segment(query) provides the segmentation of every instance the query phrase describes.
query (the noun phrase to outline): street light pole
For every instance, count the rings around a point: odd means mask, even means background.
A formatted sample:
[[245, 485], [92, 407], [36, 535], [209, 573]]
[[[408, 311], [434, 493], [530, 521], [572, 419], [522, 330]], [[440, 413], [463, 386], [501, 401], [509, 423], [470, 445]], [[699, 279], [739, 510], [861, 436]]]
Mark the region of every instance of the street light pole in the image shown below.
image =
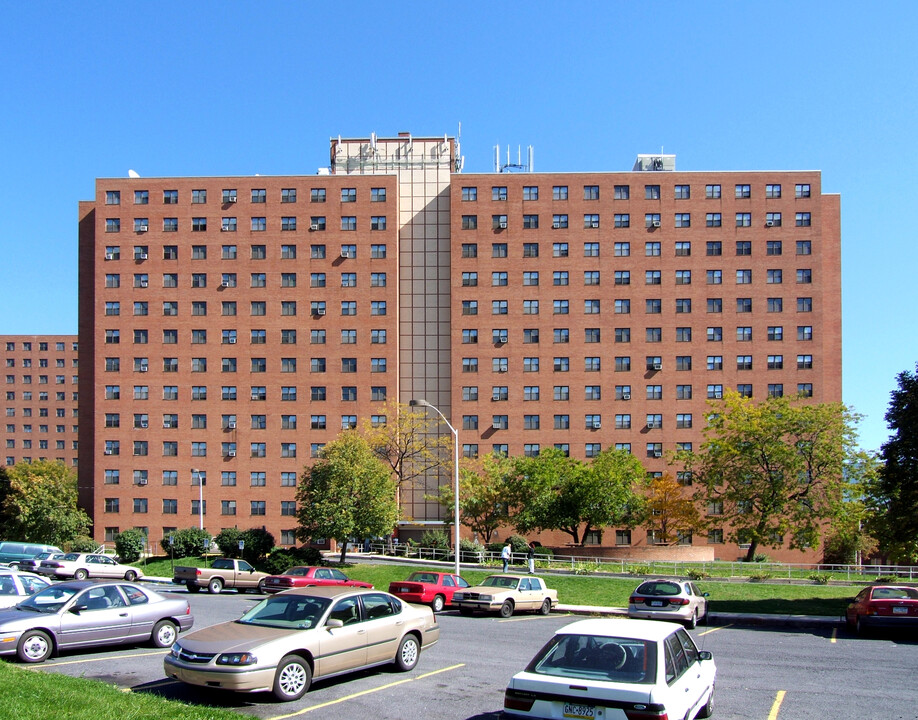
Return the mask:
[[455, 570], [456, 575], [460, 575], [460, 515], [459, 492], [459, 444], [458, 429], [454, 427], [437, 407], [422, 399], [409, 400], [409, 406], [430, 408], [436, 412], [452, 433], [454, 437], [454, 498]]
[[200, 528], [203, 532], [204, 526], [204, 517], [203, 494], [203, 487], [206, 482], [201, 476], [200, 470], [196, 469], [192, 469], [191, 471], [193, 479], [196, 475], [197, 477], [199, 488], [199, 522]]

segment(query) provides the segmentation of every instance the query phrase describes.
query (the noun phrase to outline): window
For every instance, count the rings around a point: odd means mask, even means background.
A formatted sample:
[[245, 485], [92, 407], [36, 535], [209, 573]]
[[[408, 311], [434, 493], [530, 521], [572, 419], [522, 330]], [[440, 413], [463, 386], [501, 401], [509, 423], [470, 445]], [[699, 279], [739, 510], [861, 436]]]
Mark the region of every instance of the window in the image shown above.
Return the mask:
[[553, 300], [553, 314], [559, 315], [560, 314], [569, 314], [569, 300]]
[[630, 314], [630, 300], [624, 299], [618, 299], [614, 301], [614, 312], [617, 314]]
[[649, 213], [645, 215], [645, 228], [657, 228], [661, 227], [661, 215], [658, 213]]
[[315, 203], [324, 203], [326, 200], [326, 188], [312, 188], [310, 194], [310, 202]]
[[652, 199], [656, 200], [661, 198], [661, 190], [659, 185], [645, 185], [645, 199]]
[[811, 224], [811, 213], [807, 212], [800, 212], [795, 214], [795, 225], [798, 227], [809, 227]]
[[808, 284], [812, 283], [812, 269], [797, 269], [796, 274], [796, 282], [799, 284]]
[[536, 214], [523, 214], [523, 229], [538, 229], [539, 225], [539, 216]]
[[492, 257], [497, 258], [506, 258], [508, 255], [508, 247], [506, 243], [492, 243]]
[[569, 224], [568, 215], [566, 214], [554, 214], [552, 217], [552, 229], [564, 229], [568, 228]]
[[783, 355], [768, 355], [767, 358], [767, 368], [770, 370], [783, 369]]
[[674, 217], [675, 228], [687, 228], [691, 226], [691, 218], [690, 213], [676, 213]]
[[584, 214], [583, 228], [588, 229], [595, 229], [600, 227], [600, 216], [597, 214]]
[[773, 298], [767, 298], [767, 312], [772, 313], [779, 313], [783, 311], [783, 298], [777, 297]]
[[295, 203], [297, 199], [297, 190], [294, 188], [283, 188], [281, 191], [281, 203]]
[[753, 370], [753, 359], [751, 355], [738, 355], [736, 361], [737, 359], [737, 371], [749, 370]]
[[353, 316], [357, 314], [357, 305], [356, 301], [341, 301], [341, 316]]
[[766, 215], [766, 227], [780, 227], [782, 224], [782, 214], [779, 212], [767, 212]]
[[473, 230], [477, 229], [477, 215], [463, 215], [461, 218], [461, 228], [464, 230]]
[[783, 397], [783, 384], [768, 384], [768, 397]]
[[691, 270], [676, 270], [675, 275], [675, 285], [686, 285], [691, 284]]
[[461, 254], [463, 258], [476, 258], [478, 255], [478, 247], [476, 243], [466, 243], [461, 245]]
[[751, 213], [736, 213], [735, 218], [735, 227], [751, 227]]
[[797, 355], [797, 370], [809, 369], [813, 368], [813, 355]]
[[736, 330], [736, 338], [738, 342], [752, 342], [752, 328], [747, 326], [738, 326]]
[[357, 218], [354, 216], [342, 216], [341, 219], [341, 227], [340, 225], [342, 231], [357, 231]]
[[812, 298], [808, 297], [797, 297], [797, 312], [812, 312], [813, 303], [812, 302]]
[[812, 326], [797, 326], [797, 337], [798, 341], [812, 341], [813, 337], [813, 330]]
[[477, 187], [461, 187], [461, 200], [464, 202], [472, 202], [477, 201]]
[[584, 188], [583, 200], [600, 200], [600, 191], [599, 186], [593, 185], [585, 185]]

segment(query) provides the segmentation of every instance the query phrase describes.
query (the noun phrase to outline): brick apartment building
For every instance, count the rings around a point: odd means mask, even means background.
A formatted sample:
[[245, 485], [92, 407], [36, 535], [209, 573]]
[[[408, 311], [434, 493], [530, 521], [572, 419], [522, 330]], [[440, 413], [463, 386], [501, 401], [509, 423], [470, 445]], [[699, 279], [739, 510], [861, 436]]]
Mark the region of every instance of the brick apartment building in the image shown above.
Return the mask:
[[[294, 542], [295, 485], [304, 465], [341, 431], [367, 419], [385, 423], [383, 401], [423, 399], [435, 405], [459, 428], [461, 452], [468, 456], [494, 451], [520, 455], [555, 446], [584, 459], [609, 446], [629, 447], [653, 474], [667, 471], [666, 452], [700, 443], [706, 402], [732, 387], [755, 397], [803, 393], [817, 402], [841, 400], [840, 198], [822, 194], [820, 172], [678, 172], [673, 156], [639, 156], [632, 172], [462, 174], [454, 139], [401, 136], [331, 140], [330, 168], [310, 176], [98, 179], [94, 201], [80, 203], [80, 380], [84, 421], [81, 425], [80, 498], [94, 518], [97, 539], [104, 540], [129, 527], [145, 528], [155, 543], [171, 529], [203, 524], [209, 531], [264, 526], [285, 546]], [[425, 498], [443, 480], [434, 477], [402, 494], [403, 536], [442, 524], [442, 508]], [[638, 550], [649, 542], [641, 530], [608, 529], [600, 544]], [[716, 533], [681, 540], [728, 560], [740, 552]], [[801, 553], [776, 551], [773, 557], [801, 560]]]
[[5, 369], [4, 406], [4, 465], [11, 466], [17, 463], [41, 460], [58, 460], [76, 469], [78, 454], [78, 344], [76, 335], [0, 335], [0, 361]]

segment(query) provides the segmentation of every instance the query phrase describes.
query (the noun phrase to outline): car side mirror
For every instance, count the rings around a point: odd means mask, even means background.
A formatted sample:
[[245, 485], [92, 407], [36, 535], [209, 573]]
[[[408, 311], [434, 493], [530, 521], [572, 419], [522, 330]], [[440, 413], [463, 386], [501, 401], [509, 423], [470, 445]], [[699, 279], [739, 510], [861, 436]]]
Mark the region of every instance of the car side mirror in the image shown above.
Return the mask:
[[79, 614], [82, 611], [88, 610], [88, 605], [85, 603], [75, 603], [68, 611], [75, 614]]
[[344, 626], [344, 622], [342, 620], [333, 618], [326, 621], [325, 626], [327, 629], [340, 628]]
[[710, 595], [710, 593], [708, 592], [703, 592], [702, 595], [704, 597], [709, 597]]
[[705, 661], [713, 659], [713, 654], [709, 651], [699, 651], [698, 656], [699, 660]]

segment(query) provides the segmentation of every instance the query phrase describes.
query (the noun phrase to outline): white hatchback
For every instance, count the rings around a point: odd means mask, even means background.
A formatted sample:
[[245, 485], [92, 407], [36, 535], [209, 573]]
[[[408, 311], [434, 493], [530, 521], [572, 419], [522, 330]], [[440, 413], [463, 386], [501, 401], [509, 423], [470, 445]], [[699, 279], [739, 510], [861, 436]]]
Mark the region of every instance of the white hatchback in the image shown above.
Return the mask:
[[525, 670], [513, 676], [505, 692], [504, 716], [508, 718], [552, 718], [582, 720], [634, 720], [707, 718], [712, 714], [716, 667], [710, 652], [699, 651], [685, 629], [668, 622], [626, 619], [595, 619], [575, 622], [560, 629], [536, 655]]

